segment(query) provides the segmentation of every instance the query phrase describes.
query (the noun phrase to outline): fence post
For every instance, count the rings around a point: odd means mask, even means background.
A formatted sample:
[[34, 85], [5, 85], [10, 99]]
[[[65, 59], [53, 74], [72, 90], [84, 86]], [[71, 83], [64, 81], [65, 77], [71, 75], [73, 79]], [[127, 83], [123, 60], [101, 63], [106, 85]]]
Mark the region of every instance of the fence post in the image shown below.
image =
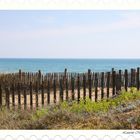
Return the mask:
[[121, 92], [122, 82], [122, 72], [123, 71], [119, 70], [119, 80], [120, 82], [119, 89]]
[[111, 75], [110, 74], [111, 78], [110, 80], [112, 81], [110, 83], [113, 90], [113, 73], [115, 70], [116, 69], [112, 68], [112, 73], [110, 73]]
[[6, 86], [5, 90], [6, 96], [6, 106], [9, 110], [10, 108], [9, 95], [9, 90]]
[[94, 88], [94, 71], [92, 74], [92, 81], [91, 79], [92, 88]]
[[91, 99], [92, 89], [91, 74], [91, 71], [89, 69], [88, 74], [88, 80], [89, 92], [89, 99]]
[[134, 86], [137, 87], [137, 69], [134, 69]]
[[20, 68], [19, 73], [19, 79], [21, 82], [22, 78], [22, 73]]
[[69, 97], [68, 94], [68, 78], [66, 78], [66, 100], [67, 102]]
[[67, 75], [67, 69], [65, 67], [64, 74], [65, 79]]
[[0, 84], [0, 109], [2, 106], [2, 88]]
[[48, 78], [47, 90], [47, 96], [48, 94], [47, 99], [47, 103], [50, 104], [50, 82]]
[[41, 97], [42, 103], [42, 107], [44, 107], [44, 81], [42, 79], [41, 90]]
[[95, 85], [95, 102], [97, 102], [98, 98], [98, 76], [96, 72], [95, 75], [95, 83], [94, 81]]
[[21, 107], [21, 97], [20, 92], [21, 86], [19, 82], [17, 86], [18, 86], [18, 109], [22, 108]]
[[115, 91], [116, 79], [116, 71], [113, 71], [112, 74], [112, 89], [113, 87], [112, 91], [113, 97], [115, 95]]
[[54, 95], [54, 103], [56, 103], [56, 84], [55, 77], [53, 83]]
[[121, 90], [122, 79], [121, 75], [121, 71], [120, 69], [118, 74], [116, 74], [116, 94], [119, 94]]
[[39, 70], [38, 73], [38, 84], [40, 88], [41, 82], [41, 77], [42, 79], [41, 74], [41, 70]]
[[[27, 105], [27, 100], [26, 91], [26, 87], [24, 87], [24, 92], [23, 90], [24, 94], [24, 108], [26, 111]], [[25, 83], [24, 84], [25, 86]]]
[[137, 86], [136, 79], [137, 81], [136, 76], [136, 69], [133, 69], [133, 74], [134, 86], [137, 87]]
[[12, 104], [15, 110], [15, 88], [13, 83], [11, 88], [12, 92]]
[[84, 102], [86, 99], [86, 77], [84, 73], [83, 75], [83, 96]]
[[75, 99], [74, 94], [74, 86], [75, 80], [73, 76], [71, 77], [71, 81], [72, 93], [72, 100], [74, 100]]
[[27, 82], [29, 85], [30, 77], [30, 73], [28, 71], [27, 76], [28, 77], [27, 80], [28, 78]]
[[78, 99], [77, 97], [78, 104], [80, 101], [80, 78], [78, 73], [78, 75], [77, 79], [78, 77], [77, 82], [78, 94]]
[[120, 74], [116, 73], [116, 78], [115, 76], [116, 80], [115, 78], [116, 82], [116, 85], [115, 83], [116, 89], [116, 94], [119, 94], [119, 88], [120, 80], [119, 82], [120, 78], [119, 80], [119, 75]]
[[36, 108], [38, 108], [38, 82], [36, 80]]
[[107, 72], [107, 98], [109, 98], [109, 94], [110, 84], [110, 72]]
[[60, 78], [60, 102], [63, 102], [63, 85], [62, 78]]
[[131, 69], [131, 87], [135, 86], [134, 85], [134, 69]]
[[32, 89], [32, 82], [30, 82], [30, 108], [32, 111], [33, 107], [33, 102]]
[[127, 91], [128, 83], [128, 71], [129, 70], [125, 69], [125, 76], [124, 74], [125, 78], [125, 91]]
[[101, 75], [101, 99], [105, 98], [104, 97], [104, 72], [102, 72]]
[[140, 85], [139, 78], [139, 74], [140, 68], [138, 66], [137, 71], [137, 90], [139, 90], [139, 85], [140, 87], [139, 83]]

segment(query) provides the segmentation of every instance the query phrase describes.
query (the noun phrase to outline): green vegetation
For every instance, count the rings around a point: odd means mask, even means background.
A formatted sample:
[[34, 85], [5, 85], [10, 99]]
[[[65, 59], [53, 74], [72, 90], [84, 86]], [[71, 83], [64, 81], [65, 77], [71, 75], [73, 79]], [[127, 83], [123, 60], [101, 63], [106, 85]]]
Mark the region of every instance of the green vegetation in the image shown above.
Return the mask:
[[122, 91], [119, 96], [117, 96], [114, 98], [106, 99], [96, 102], [91, 101], [89, 98], [88, 99], [87, 97], [85, 102], [82, 98], [78, 104], [76, 101], [75, 101], [71, 103], [69, 103], [72, 105], [68, 105], [70, 104], [67, 102], [64, 102], [60, 104], [60, 108], [71, 112], [78, 112], [76, 113], [85, 112], [89, 112], [87, 113], [94, 112], [105, 112], [109, 111], [109, 109], [113, 108], [119, 105], [127, 103], [137, 99], [140, 99], [140, 91], [136, 91], [138, 90], [136, 88], [132, 88], [131, 87], [130, 92], [127, 92], [123, 90]]
[[44, 109], [42, 109], [35, 111], [36, 112], [31, 115], [31, 119], [34, 121], [37, 120], [45, 115], [49, 114], [48, 113], [48, 108], [46, 109], [42, 108]]
[[35, 111], [31, 111], [27, 110], [27, 111], [20, 110], [16, 111], [12, 110], [8, 110], [3, 108], [0, 112], [0, 128], [3, 129], [139, 129], [140, 127], [140, 92], [139, 90], [138, 92], [136, 88], [132, 88], [127, 92], [123, 90], [119, 93], [121, 94], [113, 98], [107, 99], [105, 99], [97, 102], [91, 101], [88, 97], [85, 101], [81, 99], [79, 103], [76, 101], [63, 102], [58, 105], [50, 106], [46, 108], [40, 109]]

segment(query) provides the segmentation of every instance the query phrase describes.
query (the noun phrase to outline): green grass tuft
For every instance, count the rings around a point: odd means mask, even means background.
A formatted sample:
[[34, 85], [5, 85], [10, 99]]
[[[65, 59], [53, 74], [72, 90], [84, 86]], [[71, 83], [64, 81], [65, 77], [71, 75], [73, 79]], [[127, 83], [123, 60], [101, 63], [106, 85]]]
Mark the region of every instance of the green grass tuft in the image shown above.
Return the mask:
[[49, 110], [48, 109], [48, 108], [45, 109], [36, 110], [36, 112], [31, 115], [32, 120], [35, 121], [44, 116], [47, 115]]

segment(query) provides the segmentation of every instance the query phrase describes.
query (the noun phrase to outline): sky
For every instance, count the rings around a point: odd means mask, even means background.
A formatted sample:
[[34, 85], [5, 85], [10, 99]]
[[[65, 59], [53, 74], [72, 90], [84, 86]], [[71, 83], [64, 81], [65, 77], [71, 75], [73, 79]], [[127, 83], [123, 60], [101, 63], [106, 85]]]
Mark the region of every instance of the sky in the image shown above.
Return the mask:
[[1, 9], [0, 14], [0, 58], [88, 58], [140, 58], [140, 11], [133, 10], [129, 11], [126, 10], [122, 11], [106, 10], [102, 10], [94, 11], [96, 10], [88, 11], [63, 11], [57, 10], [47, 11], [15, 11], [2, 11]]

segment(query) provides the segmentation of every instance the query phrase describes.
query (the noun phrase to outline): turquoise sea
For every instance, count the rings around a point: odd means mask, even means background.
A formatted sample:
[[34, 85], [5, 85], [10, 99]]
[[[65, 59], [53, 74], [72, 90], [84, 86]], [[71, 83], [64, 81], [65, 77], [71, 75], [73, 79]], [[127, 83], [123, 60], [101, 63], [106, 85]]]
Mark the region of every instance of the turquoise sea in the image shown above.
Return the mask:
[[45, 73], [50, 72], [63, 72], [65, 68], [67, 68], [69, 72], [85, 72], [89, 69], [91, 69], [93, 71], [100, 71], [98, 72], [105, 71], [109, 71], [113, 68], [117, 69], [115, 70], [123, 69], [121, 70], [135, 68], [140, 67], [140, 59], [11, 59], [7, 58], [9, 59], [0, 59], [0, 72], [17, 72], [20, 68], [22, 71], [35, 72], [39, 70], [40, 70]]

